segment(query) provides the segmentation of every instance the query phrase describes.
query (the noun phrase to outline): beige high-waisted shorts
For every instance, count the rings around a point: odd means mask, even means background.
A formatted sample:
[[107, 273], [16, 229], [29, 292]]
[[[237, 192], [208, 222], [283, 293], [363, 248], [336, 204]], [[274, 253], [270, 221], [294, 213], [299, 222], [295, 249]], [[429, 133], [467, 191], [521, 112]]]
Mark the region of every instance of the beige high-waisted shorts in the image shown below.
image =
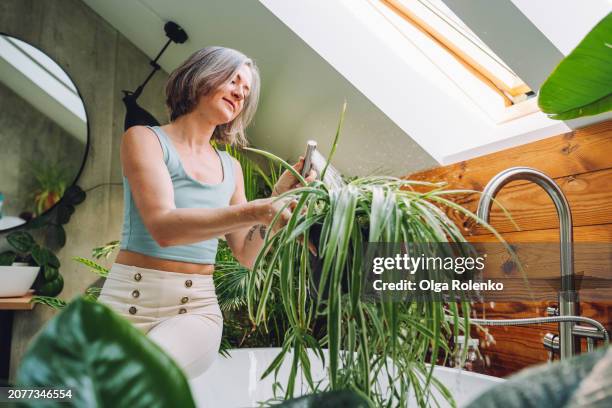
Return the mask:
[[218, 304], [212, 275], [186, 274], [143, 268], [114, 263], [109, 273], [98, 300], [131, 322], [145, 333], [172, 357], [190, 378], [198, 377], [213, 363], [218, 353], [223, 325], [223, 318]]

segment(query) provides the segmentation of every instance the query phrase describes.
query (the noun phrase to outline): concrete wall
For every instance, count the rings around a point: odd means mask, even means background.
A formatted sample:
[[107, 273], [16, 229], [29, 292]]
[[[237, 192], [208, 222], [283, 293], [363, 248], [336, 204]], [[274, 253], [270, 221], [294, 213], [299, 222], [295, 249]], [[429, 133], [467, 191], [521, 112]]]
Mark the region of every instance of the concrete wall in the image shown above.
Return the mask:
[[81, 141], [65, 130], [50, 118], [36, 109], [28, 102], [3, 84], [0, 84], [0, 145], [3, 149], [0, 153], [0, 191], [5, 195], [4, 204], [2, 210], [3, 215], [19, 216], [22, 211], [34, 212], [34, 193], [39, 186], [32, 165], [58, 166], [64, 169], [67, 183], [72, 182], [76, 178], [85, 154], [86, 145]]
[[[94, 12], [78, 0], [1, 0], [0, 5], [0, 31], [28, 42], [42, 50], [59, 64], [72, 78], [83, 97], [90, 128], [90, 145], [87, 162], [78, 183], [83, 189], [88, 190], [87, 200], [79, 206], [66, 228], [68, 244], [57, 254], [62, 264], [61, 272], [65, 279], [65, 287], [61, 297], [69, 299], [80, 293], [96, 279], [94, 275], [69, 259], [73, 256], [90, 256], [91, 248], [120, 237], [122, 213], [122, 196], [119, 148], [123, 127], [124, 108], [121, 99], [123, 89], [135, 89], [149, 72], [148, 58]], [[11, 378], [14, 378], [19, 361], [31, 339], [54, 313], [43, 306], [37, 306], [33, 311], [16, 312], [13, 328], [13, 341], [11, 355]], [[168, 75], [158, 72], [138, 101], [161, 121], [166, 119], [161, 89]]]

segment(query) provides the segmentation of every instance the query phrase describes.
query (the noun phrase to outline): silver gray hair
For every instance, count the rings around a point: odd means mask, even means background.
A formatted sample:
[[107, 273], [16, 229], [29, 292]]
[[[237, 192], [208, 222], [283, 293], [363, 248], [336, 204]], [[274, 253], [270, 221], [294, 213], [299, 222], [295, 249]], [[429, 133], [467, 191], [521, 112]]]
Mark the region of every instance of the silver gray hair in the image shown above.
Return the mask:
[[200, 97], [216, 89], [231, 79], [239, 68], [244, 65], [250, 68], [252, 75], [251, 89], [244, 102], [243, 109], [236, 118], [226, 124], [218, 125], [213, 134], [212, 139], [218, 143], [234, 145], [241, 147], [248, 145], [245, 129], [254, 117], [259, 99], [260, 85], [259, 71], [254, 61], [239, 51], [230, 48], [211, 46], [195, 52], [189, 58], [173, 71], [168, 80], [165, 88], [166, 102], [170, 115], [170, 121], [174, 121], [179, 117], [191, 112], [196, 106]]

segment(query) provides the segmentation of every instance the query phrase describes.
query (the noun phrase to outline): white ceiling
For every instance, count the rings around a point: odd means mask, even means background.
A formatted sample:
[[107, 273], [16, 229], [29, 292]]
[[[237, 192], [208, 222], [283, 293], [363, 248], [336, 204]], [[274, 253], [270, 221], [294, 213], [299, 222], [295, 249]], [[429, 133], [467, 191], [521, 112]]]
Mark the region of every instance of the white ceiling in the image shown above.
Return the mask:
[[578, 44], [583, 37], [606, 15], [612, 11], [612, 0], [589, 0], [585, 2], [578, 0], [512, 0], [515, 6], [519, 8], [534, 24], [564, 55], [568, 55]]
[[[183, 26], [191, 38], [186, 44], [171, 46], [159, 63], [169, 73], [192, 52], [207, 45], [221, 45], [238, 49], [255, 59], [261, 70], [263, 83], [261, 104], [249, 137], [253, 144], [293, 160], [303, 151], [306, 139], [317, 139], [324, 154], [328, 151], [343, 100], [348, 100], [348, 111], [343, 134], [334, 163], [342, 172], [349, 175], [384, 174], [403, 175], [439, 164], [447, 164], [562, 133], [570, 129], [564, 122], [552, 121], [538, 111], [509, 122], [495, 123], [477, 107], [472, 96], [463, 91], [414, 45], [408, 42], [401, 56], [390, 46], [389, 37], [398, 34], [387, 27], [378, 30], [377, 24], [369, 24], [355, 14], [356, 0], [183, 0], [179, 2], [162, 0], [82, 0], [148, 55], [154, 57], [165, 40], [162, 29], [164, 21], [172, 20]], [[572, 11], [566, 0], [555, 14], [536, 13], [521, 0], [512, 0], [531, 21], [560, 49], [578, 41], [590, 28], [591, 22], [605, 0], [592, 0], [597, 3], [573, 25], [554, 30], [547, 18], [556, 22], [571, 17]]]
[[316, 139], [322, 152], [327, 153], [335, 132], [342, 103], [346, 98], [348, 106], [344, 129], [333, 164], [347, 175], [389, 174], [399, 176], [438, 165], [432, 157], [330, 65], [257, 1], [227, 0], [183, 0], [179, 2], [160, 0], [82, 0], [151, 58], [157, 54], [166, 40], [162, 27], [168, 19], [179, 23], [191, 37], [184, 45], [171, 45], [159, 62], [165, 72], [170, 72], [194, 51], [208, 45], [218, 45], [236, 48], [254, 59], [259, 66], [262, 76], [262, 96], [257, 115], [248, 135], [252, 144], [292, 160], [304, 151], [307, 139]]

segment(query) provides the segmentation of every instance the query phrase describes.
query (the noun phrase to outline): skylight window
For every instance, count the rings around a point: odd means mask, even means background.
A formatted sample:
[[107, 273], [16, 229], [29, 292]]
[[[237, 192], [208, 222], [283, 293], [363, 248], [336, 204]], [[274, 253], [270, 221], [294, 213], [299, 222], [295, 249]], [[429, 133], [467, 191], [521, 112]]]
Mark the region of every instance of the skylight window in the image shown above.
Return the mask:
[[52, 76], [75, 95], [78, 96], [77, 90], [71, 80], [63, 70], [52, 59], [36, 48], [25, 42], [15, 39], [16, 38], [5, 37], [6, 40], [19, 50], [36, 64]]
[[43, 53], [23, 41], [7, 36], [0, 36], [0, 82], [6, 86], [37, 109], [80, 140], [85, 141], [87, 133], [87, 118], [83, 103], [74, 84], [62, 69], [56, 63]]
[[418, 49], [491, 119], [498, 124], [537, 111], [537, 106], [533, 97], [528, 103], [522, 103], [534, 95], [530, 88], [488, 47], [440, 0], [364, 0], [392, 26], [412, 45]]

